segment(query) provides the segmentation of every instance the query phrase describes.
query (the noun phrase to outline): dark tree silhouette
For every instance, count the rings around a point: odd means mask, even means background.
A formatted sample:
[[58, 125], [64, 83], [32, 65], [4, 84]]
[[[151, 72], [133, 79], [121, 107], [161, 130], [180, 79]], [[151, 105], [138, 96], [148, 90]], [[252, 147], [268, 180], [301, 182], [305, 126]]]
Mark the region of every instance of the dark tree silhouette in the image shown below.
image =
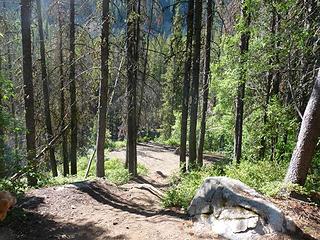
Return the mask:
[[189, 145], [189, 162], [188, 167], [192, 168], [196, 165], [197, 151], [197, 136], [196, 132], [197, 124], [198, 111], [199, 91], [199, 87], [200, 65], [201, 41], [201, 31], [202, 9], [202, 0], [196, 0], [195, 3], [194, 34], [194, 38], [193, 61], [192, 75], [191, 94], [190, 117]]
[[35, 173], [37, 170], [37, 164], [35, 159], [36, 153], [35, 129], [34, 108], [34, 95], [32, 75], [32, 64], [31, 41], [31, 0], [21, 0], [21, 23], [22, 41], [23, 63], [23, 73], [24, 93], [25, 111], [26, 133], [27, 157], [29, 172], [27, 176], [28, 180], [28, 185], [33, 186], [37, 185], [37, 178], [31, 173]]
[[[59, 66], [60, 88], [60, 112], [61, 132], [65, 127], [65, 119], [66, 115], [65, 104], [65, 92], [64, 73], [63, 66], [64, 62], [63, 57], [63, 37], [62, 12], [62, 8], [61, 3], [59, 0], [58, 13], [59, 37]], [[62, 147], [63, 169], [63, 175], [66, 176], [70, 173], [69, 169], [69, 165], [68, 144], [68, 140], [67, 133], [66, 131], [62, 133]]]
[[[48, 78], [46, 62], [46, 56], [43, 27], [42, 14], [41, 0], [37, 0], [36, 2], [37, 8], [38, 27], [40, 42], [40, 50], [41, 72], [43, 88], [43, 92], [44, 110], [46, 128], [47, 134], [46, 139], [47, 137], [47, 144], [48, 144], [52, 141], [53, 137], [53, 132], [52, 127], [50, 107], [50, 99], [48, 82]], [[55, 155], [54, 147], [53, 146], [49, 148], [49, 156], [52, 173], [52, 174], [55, 178], [58, 174], [57, 169], [57, 165]]]
[[77, 174], [77, 128], [78, 130], [77, 121], [77, 115], [76, 94], [75, 71], [75, 0], [70, 0], [70, 32], [69, 39], [70, 43], [69, 54], [69, 67], [70, 65], [69, 73], [69, 82], [70, 101], [71, 121], [70, 125], [71, 131], [70, 154], [71, 170], [71, 174], [73, 175]]
[[242, 9], [241, 11], [242, 15], [242, 19], [244, 22], [244, 29], [241, 34], [240, 45], [240, 63], [241, 67], [239, 79], [238, 84], [236, 102], [236, 117], [235, 130], [234, 153], [234, 157], [239, 164], [241, 158], [242, 150], [242, 144], [243, 124], [244, 102], [245, 93], [246, 73], [247, 73], [245, 65], [246, 59], [246, 54], [249, 49], [249, 45], [250, 33], [248, 29], [250, 25], [251, 18], [250, 13], [248, 13], [247, 5], [245, 0], [242, 0], [241, 5]]
[[138, 53], [139, 43], [139, 24], [140, 0], [128, 0], [127, 3], [127, 79], [128, 77], [127, 84], [127, 146], [126, 163], [130, 173], [135, 177], [137, 173], [137, 152], [136, 148], [137, 142], [137, 121], [136, 117], [137, 101], [136, 93], [138, 72], [138, 63], [139, 57]]
[[206, 126], [206, 118], [208, 105], [209, 85], [210, 71], [211, 47], [212, 31], [212, 27], [214, 15], [214, 5], [215, 7], [213, 0], [208, 0], [207, 3], [207, 27], [205, 51], [205, 67], [204, 71], [203, 90], [203, 98], [202, 111], [201, 126], [199, 144], [198, 148], [198, 152], [197, 165], [202, 166], [203, 164], [203, 152], [205, 136]]
[[102, 24], [101, 47], [101, 76], [99, 94], [98, 124], [97, 145], [97, 154], [96, 173], [97, 177], [104, 177], [105, 173], [104, 166], [104, 151], [106, 131], [106, 121], [107, 105], [108, 81], [108, 69], [109, 47], [109, 0], [103, 0], [103, 4], [102, 7], [103, 11], [102, 16]]
[[182, 172], [186, 172], [186, 165], [187, 137], [188, 115], [189, 98], [190, 84], [190, 79], [192, 60], [192, 45], [193, 27], [194, 5], [194, 0], [189, 0], [188, 3], [187, 25], [187, 29], [186, 52], [186, 56], [184, 73], [183, 90], [182, 106], [181, 121], [181, 127], [180, 150], [180, 168]]

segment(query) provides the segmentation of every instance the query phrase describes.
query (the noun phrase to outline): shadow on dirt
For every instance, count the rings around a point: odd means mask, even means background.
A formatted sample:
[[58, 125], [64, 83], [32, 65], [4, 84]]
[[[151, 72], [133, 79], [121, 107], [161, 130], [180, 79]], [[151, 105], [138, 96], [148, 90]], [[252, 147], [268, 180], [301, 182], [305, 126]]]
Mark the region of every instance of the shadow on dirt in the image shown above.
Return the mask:
[[126, 239], [126, 235], [110, 236], [108, 234], [108, 230], [103, 229], [95, 226], [95, 223], [90, 223], [79, 225], [72, 223], [59, 222], [52, 220], [53, 217], [49, 215], [43, 215], [20, 207], [15, 209], [9, 214], [7, 219], [2, 223], [0, 223], [0, 240], [56, 240], [60, 239], [77, 240], [111, 239], [109, 240], [122, 239]]
[[[166, 188], [170, 186], [170, 183], [163, 184], [150, 181], [149, 182], [146, 178], [139, 176], [137, 177], [136, 177], [132, 180], [136, 182], [136, 183], [145, 184], [149, 184], [156, 188], [163, 189], [161, 188]], [[156, 173], [159, 175], [161, 175], [158, 172]]]
[[100, 184], [96, 182], [88, 182], [86, 183], [82, 183], [76, 186], [79, 188], [77, 189], [91, 196], [92, 198], [101, 203], [126, 212], [133, 214], [141, 215], [147, 217], [153, 217], [157, 215], [164, 215], [173, 217], [181, 219], [187, 219], [187, 215], [170, 210], [152, 211], [153, 210], [146, 209], [138, 205], [131, 202], [124, 201], [118, 196], [114, 194]]

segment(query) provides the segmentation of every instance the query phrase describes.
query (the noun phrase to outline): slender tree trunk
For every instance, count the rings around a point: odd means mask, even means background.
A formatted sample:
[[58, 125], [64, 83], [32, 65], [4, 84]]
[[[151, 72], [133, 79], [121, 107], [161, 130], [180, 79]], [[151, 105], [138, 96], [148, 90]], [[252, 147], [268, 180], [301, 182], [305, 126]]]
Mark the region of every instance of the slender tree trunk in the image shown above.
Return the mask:
[[[115, 78], [114, 85], [112, 91], [110, 95], [109, 103], [109, 107], [112, 103], [114, 98], [115, 92], [115, 90], [118, 84], [120, 77], [122, 67], [125, 60], [125, 57], [121, 57], [121, 58], [117, 71], [116, 80]], [[109, 112], [109, 110], [110, 108], [107, 108], [107, 116]]]
[[138, 41], [139, 37], [137, 35], [138, 25], [139, 23], [137, 15], [139, 11], [138, 2], [137, 0], [127, 0], [127, 65], [127, 76], [128, 80], [127, 85], [127, 145], [127, 151], [126, 160], [129, 171], [132, 176], [136, 176], [137, 172], [137, 166], [136, 143], [137, 135], [136, 112], [136, 104], [137, 106], [136, 92], [138, 68]]
[[70, 36], [69, 63], [70, 68], [69, 73], [69, 80], [70, 88], [69, 86], [70, 96], [71, 121], [70, 125], [71, 129], [71, 140], [70, 153], [71, 171], [71, 175], [76, 175], [77, 173], [77, 119], [77, 115], [76, 94], [75, 71], [75, 0], [70, 0]]
[[143, 68], [142, 80], [141, 83], [140, 96], [139, 100], [140, 100], [138, 113], [137, 126], [137, 130], [138, 128], [139, 130], [142, 111], [143, 102], [145, 85], [147, 72], [148, 68], [148, 57], [150, 41], [150, 35], [152, 26], [153, 18], [153, 13], [154, 3], [152, 0], [151, 4], [150, 17], [150, 21], [149, 21], [147, 37], [146, 43], [146, 47], [144, 59]]
[[215, 4], [212, 0], [208, 0], [207, 3], [207, 33], [206, 37], [205, 56], [204, 82], [203, 85], [203, 100], [202, 111], [201, 128], [199, 144], [198, 151], [197, 165], [202, 166], [203, 164], [203, 152], [205, 136], [206, 126], [206, 117], [208, 105], [209, 86], [210, 70], [211, 50], [212, 28], [214, 13]]
[[[23, 73], [24, 91], [25, 111], [26, 133], [27, 157], [28, 167], [31, 173], [35, 173], [37, 170], [37, 164], [35, 160], [36, 152], [35, 130], [34, 109], [34, 95], [33, 91], [32, 68], [32, 64], [31, 41], [31, 0], [21, 0], [21, 23], [22, 41], [23, 63]], [[32, 174], [27, 174], [28, 181], [28, 185], [33, 186], [37, 185], [37, 178]]]
[[[273, 69], [270, 69], [267, 74], [267, 80], [266, 97], [264, 106], [263, 121], [264, 127], [267, 123], [268, 119], [268, 107], [271, 95], [272, 80], [273, 80], [274, 73]], [[271, 29], [271, 37], [274, 38], [275, 36], [276, 16], [276, 11], [272, 6], [272, 10]], [[263, 159], [265, 155], [266, 145], [266, 136], [262, 136], [261, 141], [261, 147], [259, 152], [259, 156], [262, 160]], [[272, 66], [274, 62], [274, 58], [272, 55], [269, 60], [269, 65]], [[274, 46], [274, 41], [273, 39], [269, 47], [273, 48]]]
[[[267, 83], [266, 96], [264, 108], [263, 119], [263, 124], [266, 125], [268, 121], [268, 108], [271, 97], [278, 95], [280, 82], [280, 76], [278, 70], [270, 69], [267, 76]], [[275, 7], [272, 7], [271, 33], [272, 41], [269, 48], [272, 48], [276, 51], [274, 55], [270, 57], [269, 62], [270, 66], [279, 64], [278, 47], [279, 49], [279, 40], [276, 40], [275, 37], [279, 30], [280, 18], [279, 14], [276, 11]], [[266, 148], [266, 143], [267, 141], [266, 136], [262, 136], [261, 141], [261, 147], [259, 152], [259, 156], [262, 160], [265, 156]], [[273, 149], [273, 153], [271, 155], [271, 161], [274, 156], [274, 151], [277, 140], [275, 137], [272, 137], [271, 142], [272, 144], [271, 149]]]
[[[2, 53], [0, 48], [0, 178], [6, 177], [5, 176], [5, 128], [3, 119], [4, 113], [3, 114], [4, 109], [3, 98], [3, 82], [4, 80], [2, 60]], [[6, 5], [4, 1], [3, 3], [3, 10], [1, 10], [5, 13], [3, 14], [5, 19], [6, 19]], [[6, 32], [6, 37], [8, 37], [8, 35]]]
[[181, 127], [180, 150], [180, 168], [182, 172], [186, 172], [187, 170], [186, 162], [187, 138], [188, 115], [189, 98], [190, 84], [190, 77], [192, 62], [192, 45], [193, 27], [194, 5], [194, 0], [189, 0], [188, 3], [187, 27], [186, 53], [185, 66], [184, 72], [183, 93], [182, 106], [181, 123]]
[[[59, 48], [58, 46], [59, 52], [59, 66], [60, 88], [60, 114], [61, 128], [61, 132], [65, 127], [65, 119], [66, 115], [65, 104], [65, 87], [64, 78], [63, 63], [64, 65], [63, 56], [63, 44], [62, 13], [62, 9], [61, 2], [59, 2], [59, 14], [58, 18], [59, 30]], [[66, 176], [70, 173], [69, 168], [69, 163], [68, 146], [67, 131], [62, 132], [62, 146], [63, 168], [63, 175]]]
[[201, 28], [202, 6], [202, 0], [195, 0], [195, 8], [194, 31], [194, 36], [193, 63], [191, 95], [190, 118], [189, 146], [189, 162], [188, 167], [192, 168], [196, 165], [197, 151], [197, 124], [198, 110], [199, 90], [199, 86], [200, 64], [201, 40]]
[[3, 178], [5, 175], [5, 170], [4, 151], [4, 133], [5, 135], [3, 120], [2, 118], [3, 114], [3, 105], [2, 98], [3, 100], [2, 92], [2, 88], [3, 88], [2, 84], [3, 78], [2, 69], [2, 65], [1, 48], [0, 50], [0, 178]]
[[318, 75], [315, 82], [312, 93], [308, 102], [303, 118], [297, 142], [295, 149], [293, 153], [289, 167], [285, 178], [285, 182], [290, 183], [294, 183], [304, 185], [307, 177], [316, 148], [320, 134], [320, 74], [320, 69]]
[[103, 10], [102, 17], [102, 25], [101, 48], [101, 75], [99, 95], [99, 104], [98, 117], [99, 115], [98, 123], [97, 146], [97, 152], [96, 175], [98, 177], [105, 177], [104, 160], [104, 150], [106, 131], [106, 120], [108, 92], [108, 69], [109, 47], [109, 0], [103, 0], [103, 4], [102, 6]]
[[241, 34], [240, 47], [240, 63], [241, 67], [240, 74], [237, 91], [236, 106], [236, 114], [235, 135], [235, 139], [234, 156], [238, 164], [240, 162], [242, 151], [242, 145], [243, 123], [244, 103], [245, 91], [246, 73], [247, 73], [245, 65], [246, 61], [246, 55], [249, 49], [249, 43], [250, 33], [248, 29], [250, 25], [251, 18], [244, 0], [242, 0], [242, 18], [244, 22], [244, 27], [246, 30]]
[[[13, 120], [13, 126], [14, 132], [13, 130], [14, 144], [14, 151], [13, 149], [15, 162], [14, 165], [16, 167], [18, 167], [18, 159], [19, 161], [18, 154], [19, 145], [18, 142], [18, 134], [16, 130], [16, 115], [15, 100], [13, 96], [10, 97], [11, 112], [11, 116]], [[8, 65], [7, 69], [8, 73], [8, 78], [12, 81], [13, 81], [12, 66], [12, 54], [11, 49], [12, 45], [9, 43], [8, 42], [7, 53]], [[4, 4], [4, 9], [6, 9], [5, 6], [5, 1]], [[10, 38], [10, 34], [8, 34], [8, 38]]]
[[[53, 134], [51, 118], [50, 105], [50, 99], [48, 82], [48, 78], [46, 62], [46, 55], [45, 48], [44, 35], [43, 28], [42, 15], [41, 0], [36, 0], [37, 7], [38, 23], [38, 27], [40, 42], [41, 67], [41, 71], [43, 87], [44, 110], [45, 116], [45, 121], [47, 134], [46, 139], [47, 137], [47, 144], [49, 144], [53, 138]], [[55, 178], [58, 174], [57, 169], [57, 163], [56, 163], [54, 147], [50, 147], [49, 150], [50, 165], [51, 165], [52, 174]]]

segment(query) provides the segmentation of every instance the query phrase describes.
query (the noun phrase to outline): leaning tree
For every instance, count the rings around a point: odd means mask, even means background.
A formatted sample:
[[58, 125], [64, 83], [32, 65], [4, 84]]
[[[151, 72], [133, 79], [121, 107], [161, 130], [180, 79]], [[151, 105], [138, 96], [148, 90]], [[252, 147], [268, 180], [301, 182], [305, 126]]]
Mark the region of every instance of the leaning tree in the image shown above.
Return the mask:
[[320, 69], [318, 75], [315, 82], [312, 93], [308, 102], [303, 118], [296, 146], [292, 156], [290, 164], [286, 175], [285, 182], [290, 183], [296, 183], [302, 185], [306, 182], [307, 175], [311, 165], [312, 159], [315, 153], [320, 133]]

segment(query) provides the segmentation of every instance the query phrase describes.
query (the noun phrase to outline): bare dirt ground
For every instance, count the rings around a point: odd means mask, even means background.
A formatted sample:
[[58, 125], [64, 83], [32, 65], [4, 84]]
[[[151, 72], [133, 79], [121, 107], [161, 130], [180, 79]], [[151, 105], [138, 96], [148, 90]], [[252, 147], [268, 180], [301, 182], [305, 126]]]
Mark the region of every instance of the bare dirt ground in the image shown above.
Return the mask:
[[[167, 240], [208, 239], [212, 237], [198, 235], [192, 232], [192, 224], [185, 214], [176, 210], [170, 210], [162, 208], [160, 199], [162, 190], [169, 186], [169, 176], [179, 170], [179, 157], [165, 147], [152, 145], [138, 145], [138, 162], [148, 167], [148, 176], [138, 178], [128, 184], [118, 187], [104, 180], [88, 181], [61, 186], [33, 190], [27, 193], [26, 197], [13, 214], [0, 227], [0, 240], [26, 240], [67, 239], [79, 240], [104, 239], [128, 239]], [[125, 159], [125, 150], [111, 152], [111, 157]]]
[[[183, 212], [175, 209], [164, 209], [161, 205], [160, 197], [162, 193], [169, 185], [171, 175], [179, 170], [179, 157], [173, 153], [173, 149], [160, 146], [144, 144], [138, 146], [138, 161], [148, 168], [148, 176], [138, 178], [129, 183], [119, 187], [109, 183], [104, 180], [87, 181], [61, 186], [32, 190], [27, 193], [26, 197], [0, 226], [0, 240], [49, 240], [54, 239], [89, 240], [116, 239], [159, 240], [220, 239], [216, 236], [211, 236], [206, 233], [197, 233], [193, 231], [192, 223]], [[300, 227], [317, 239], [320, 239], [320, 224], [319, 207], [312, 205], [289, 200], [274, 199], [272, 200], [297, 222]], [[125, 160], [125, 150], [111, 152], [110, 157], [115, 157]], [[217, 159], [209, 159], [210, 162]]]

